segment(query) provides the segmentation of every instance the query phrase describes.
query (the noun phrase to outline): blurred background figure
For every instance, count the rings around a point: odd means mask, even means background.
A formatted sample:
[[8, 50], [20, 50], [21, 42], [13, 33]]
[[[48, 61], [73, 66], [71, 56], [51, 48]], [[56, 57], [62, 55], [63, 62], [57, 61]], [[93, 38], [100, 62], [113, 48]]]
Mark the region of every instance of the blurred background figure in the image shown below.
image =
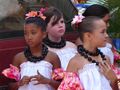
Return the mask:
[[0, 20], [18, 11], [19, 11], [20, 7], [19, 2], [18, 4], [18, 0], [0, 0]]

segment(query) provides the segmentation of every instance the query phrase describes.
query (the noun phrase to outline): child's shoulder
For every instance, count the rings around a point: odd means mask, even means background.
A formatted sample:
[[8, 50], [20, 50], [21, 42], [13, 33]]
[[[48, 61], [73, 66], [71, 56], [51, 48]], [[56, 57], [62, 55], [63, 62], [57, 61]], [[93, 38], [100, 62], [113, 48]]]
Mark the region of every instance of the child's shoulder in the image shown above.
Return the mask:
[[85, 63], [85, 61], [83, 57], [82, 57], [78, 54], [76, 54], [70, 61], [69, 63], [72, 67], [74, 64], [74, 68], [75, 67], [78, 69], [82, 68]]
[[15, 57], [18, 58], [23, 57], [24, 56], [24, 52], [20, 52], [16, 54]]
[[51, 51], [49, 51], [46, 58], [49, 59], [54, 59], [58, 58], [57, 54]]
[[56, 53], [49, 51], [45, 59], [46, 60], [52, 64], [54, 66], [55, 66], [59, 68], [60, 66], [60, 62], [59, 58]]
[[18, 67], [20, 66], [20, 64], [24, 62], [26, 58], [25, 59], [24, 52], [21, 52], [17, 53], [14, 57], [13, 61], [13, 65], [14, 65]]
[[67, 67], [67, 71], [70, 72], [78, 72], [79, 65], [80, 61], [79, 63], [80, 58], [78, 56], [80, 55], [75, 55], [69, 62], [68, 66]]
[[78, 61], [80, 63], [84, 61], [82, 59], [84, 58], [80, 57], [82, 56], [77, 53], [70, 61], [71, 63], [75, 62], [74, 63], [78, 64]]

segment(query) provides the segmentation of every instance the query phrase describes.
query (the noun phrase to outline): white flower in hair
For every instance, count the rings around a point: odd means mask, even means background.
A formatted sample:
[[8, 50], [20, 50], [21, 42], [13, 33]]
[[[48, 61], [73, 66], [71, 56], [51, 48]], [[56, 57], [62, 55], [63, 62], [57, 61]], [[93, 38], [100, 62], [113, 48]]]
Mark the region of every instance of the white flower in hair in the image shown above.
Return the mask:
[[85, 12], [86, 8], [84, 8], [80, 7], [78, 10], [78, 15], [81, 15]]
[[75, 15], [72, 22], [71, 23], [72, 25], [75, 24], [82, 22], [83, 18], [86, 18], [81, 14], [77, 15]]

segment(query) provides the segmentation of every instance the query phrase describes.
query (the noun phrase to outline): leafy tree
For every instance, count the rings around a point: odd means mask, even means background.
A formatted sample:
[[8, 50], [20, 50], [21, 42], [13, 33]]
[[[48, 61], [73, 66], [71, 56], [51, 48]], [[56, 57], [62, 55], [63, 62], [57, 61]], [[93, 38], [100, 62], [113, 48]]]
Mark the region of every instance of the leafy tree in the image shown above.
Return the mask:
[[[112, 18], [111, 17], [110, 28], [109, 28], [109, 32], [112, 32], [112, 33], [120, 33], [120, 0], [108, 0], [108, 7], [110, 10], [112, 10], [116, 8], [116, 11], [113, 14]], [[118, 7], [116, 8], [116, 7]], [[118, 9], [117, 9], [118, 8]], [[120, 37], [120, 36], [119, 37]]]

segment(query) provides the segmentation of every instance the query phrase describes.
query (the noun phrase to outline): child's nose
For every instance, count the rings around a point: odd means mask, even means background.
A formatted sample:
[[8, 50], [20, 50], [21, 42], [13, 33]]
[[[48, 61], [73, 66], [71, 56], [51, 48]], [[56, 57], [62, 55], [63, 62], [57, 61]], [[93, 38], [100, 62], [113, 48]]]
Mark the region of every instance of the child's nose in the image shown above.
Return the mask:
[[63, 26], [61, 25], [63, 24], [59, 23], [59, 27]]
[[59, 23], [59, 27], [62, 28], [63, 26], [63, 24], [61, 23]]
[[109, 37], [108, 33], [105, 33], [105, 37]]
[[109, 25], [111, 24], [107, 23], [107, 27], [111, 26]]
[[28, 35], [28, 39], [31, 39], [32, 37], [32, 35]]

